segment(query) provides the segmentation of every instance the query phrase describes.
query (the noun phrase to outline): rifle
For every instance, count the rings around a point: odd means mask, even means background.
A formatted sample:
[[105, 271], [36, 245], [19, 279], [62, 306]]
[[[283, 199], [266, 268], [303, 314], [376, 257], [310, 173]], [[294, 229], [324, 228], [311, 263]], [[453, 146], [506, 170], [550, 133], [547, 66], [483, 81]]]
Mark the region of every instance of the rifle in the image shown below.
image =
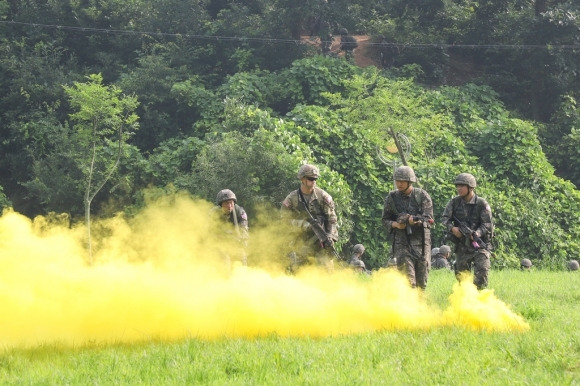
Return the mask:
[[430, 218], [425, 218], [422, 216], [406, 214], [407, 213], [403, 213], [398, 216], [397, 221], [397, 222], [401, 223], [405, 223], [407, 224], [406, 229], [407, 235], [410, 236], [412, 235], [412, 227], [410, 223], [411, 218], [413, 222], [426, 222], [430, 224], [431, 226], [434, 222], [434, 220]]
[[460, 220], [453, 214], [453, 218], [455, 225], [459, 227], [460, 231], [466, 239], [466, 243], [468, 242], [467, 240], [471, 240], [471, 244], [476, 250], [482, 248], [487, 250], [487, 245], [481, 238], [476, 236], [474, 231], [469, 228], [465, 223]]
[[309, 215], [309, 219], [307, 220], [310, 224], [312, 229], [317, 237], [324, 247], [330, 247], [333, 254], [339, 261], [341, 260], [340, 256], [336, 250], [333, 242], [329, 238], [325, 230], [322, 225], [315, 219], [309, 210], [303, 195], [299, 187], [298, 189], [298, 194], [300, 201], [303, 205], [305, 210]]

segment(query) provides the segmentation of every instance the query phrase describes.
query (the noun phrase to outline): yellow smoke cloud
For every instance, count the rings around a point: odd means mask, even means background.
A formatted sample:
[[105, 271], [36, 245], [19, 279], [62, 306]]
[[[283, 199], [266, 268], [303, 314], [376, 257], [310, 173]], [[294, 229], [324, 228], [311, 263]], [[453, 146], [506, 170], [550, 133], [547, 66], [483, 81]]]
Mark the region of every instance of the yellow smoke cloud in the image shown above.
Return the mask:
[[450, 325], [489, 331], [525, 331], [530, 327], [489, 290], [478, 292], [468, 279], [454, 286], [449, 308], [443, 311], [427, 303], [425, 297], [409, 287], [405, 278], [394, 271], [382, 270], [365, 280], [348, 270], [337, 269], [332, 275], [317, 267], [304, 268], [294, 277], [283, 273], [284, 252], [280, 252], [286, 243], [277, 225], [252, 227], [250, 241], [250, 267], [234, 263], [229, 270], [224, 262], [224, 254], [234, 254], [235, 248], [210, 219], [211, 204], [180, 196], [158, 201], [128, 221], [121, 216], [93, 223], [93, 265], [89, 264], [84, 225], [72, 227], [41, 217], [32, 220], [12, 211], [6, 211], [0, 218], [0, 344], [4, 347], [37, 345], [53, 342], [75, 345], [91, 342], [131, 342], [151, 339], [176, 340], [191, 337], [210, 339], [222, 337], [255, 337], [270, 334], [319, 337], [384, 330], [425, 329]]

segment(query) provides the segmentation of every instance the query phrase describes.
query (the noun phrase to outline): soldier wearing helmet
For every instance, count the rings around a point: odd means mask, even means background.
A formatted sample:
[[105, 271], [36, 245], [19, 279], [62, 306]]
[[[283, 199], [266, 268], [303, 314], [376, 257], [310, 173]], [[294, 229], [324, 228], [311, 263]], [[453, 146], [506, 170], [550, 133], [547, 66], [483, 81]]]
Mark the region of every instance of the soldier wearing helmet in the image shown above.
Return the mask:
[[[249, 234], [248, 229], [248, 217], [243, 207], [237, 205], [237, 198], [233, 191], [229, 189], [223, 189], [217, 193], [216, 200], [216, 207], [214, 207], [214, 212], [223, 225], [224, 233], [240, 245], [240, 250], [236, 259], [240, 260], [243, 265], [247, 265], [247, 258], [245, 250]], [[231, 264], [230, 253], [223, 252], [227, 265]]]
[[442, 245], [441, 247], [437, 248], [437, 252], [434, 254], [432, 253], [433, 260], [431, 266], [434, 269], [449, 269], [451, 268], [449, 260], [451, 249], [448, 245]]
[[[455, 244], [455, 253], [456, 257], [455, 268], [456, 277], [460, 281], [462, 272], [470, 272], [473, 268], [474, 276], [474, 283], [479, 290], [487, 287], [490, 267], [491, 243], [493, 228], [491, 208], [486, 200], [475, 194], [476, 180], [472, 174], [466, 173], [460, 173], [455, 179], [454, 183], [456, 187], [457, 196], [448, 202], [442, 216], [442, 222], [447, 232], [446, 237]], [[483, 241], [486, 245], [480, 245], [475, 239]], [[472, 233], [464, 234], [462, 228], [465, 232], [468, 228]]]
[[382, 222], [388, 233], [392, 236], [393, 256], [396, 260], [398, 270], [406, 274], [410, 284], [413, 288], [418, 287], [422, 289], [426, 288], [431, 259], [430, 227], [433, 222], [433, 207], [430, 195], [425, 190], [412, 186], [417, 180], [413, 169], [408, 166], [401, 166], [396, 169], [394, 174], [396, 189], [390, 192], [385, 198], [382, 218]]
[[357, 244], [353, 247], [353, 251], [349, 264], [352, 267], [356, 267], [361, 261], [363, 264], [363, 268], [364, 266], [364, 262], [362, 262], [362, 255], [364, 254], [365, 250], [364, 246], [361, 244]]
[[354, 57], [354, 51], [358, 46], [357, 40], [352, 36], [348, 34], [348, 30], [345, 28], [339, 28], [340, 38], [340, 45], [339, 47], [341, 51], [344, 51], [346, 61], [352, 61]]
[[320, 173], [317, 166], [310, 164], [303, 164], [299, 169], [297, 175], [301, 185], [295, 190], [289, 193], [282, 203], [281, 208], [282, 217], [289, 220], [296, 235], [296, 239], [293, 245], [291, 255], [291, 265], [288, 269], [293, 270], [307, 262], [309, 258], [314, 257], [319, 265], [325, 265], [330, 271], [333, 266], [334, 243], [338, 241], [337, 218], [334, 201], [326, 191], [316, 186]]
[[568, 264], [568, 270], [571, 271], [577, 271], [579, 268], [579, 264], [577, 260], [570, 260]]
[[520, 261], [520, 269], [523, 270], [528, 270], [532, 267], [532, 263], [530, 259], [525, 258]]

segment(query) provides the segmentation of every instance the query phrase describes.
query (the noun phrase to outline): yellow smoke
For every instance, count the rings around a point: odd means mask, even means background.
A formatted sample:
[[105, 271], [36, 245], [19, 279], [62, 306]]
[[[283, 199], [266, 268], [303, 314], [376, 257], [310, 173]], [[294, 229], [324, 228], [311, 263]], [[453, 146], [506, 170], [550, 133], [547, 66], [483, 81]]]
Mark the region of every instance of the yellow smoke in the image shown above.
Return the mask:
[[0, 344], [4, 347], [37, 345], [53, 342], [75, 345], [91, 342], [131, 342], [151, 339], [176, 340], [191, 337], [210, 339], [222, 337], [255, 337], [269, 334], [319, 337], [384, 330], [425, 329], [450, 325], [489, 331], [524, 331], [530, 328], [489, 290], [478, 292], [468, 279], [455, 285], [448, 309], [443, 311], [427, 303], [425, 297], [408, 286], [405, 278], [394, 271], [382, 270], [365, 280], [348, 270], [337, 269], [331, 274], [315, 267], [303, 268], [295, 277], [284, 274], [285, 252], [281, 251], [287, 242], [280, 234], [279, 224], [251, 228], [249, 268], [234, 261], [230, 269], [225, 264], [224, 255], [235, 255], [235, 247], [210, 219], [210, 204], [185, 197], [175, 197], [154, 203], [134, 218], [127, 220], [120, 216], [93, 224], [93, 264], [89, 266], [86, 243], [86, 229], [81, 225], [73, 227], [41, 217], [32, 220], [12, 211], [6, 211], [0, 218]]

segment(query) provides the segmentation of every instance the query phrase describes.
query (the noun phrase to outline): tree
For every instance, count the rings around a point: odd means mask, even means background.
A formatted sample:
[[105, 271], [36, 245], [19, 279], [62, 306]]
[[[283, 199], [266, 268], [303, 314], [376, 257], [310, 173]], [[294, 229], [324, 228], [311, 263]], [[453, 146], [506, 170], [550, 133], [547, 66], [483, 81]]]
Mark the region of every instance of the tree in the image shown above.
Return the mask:
[[122, 90], [114, 86], [102, 86], [102, 77], [99, 73], [87, 76], [88, 82], [84, 83], [77, 82], [71, 87], [65, 86], [65, 91], [68, 95], [71, 107], [78, 110], [70, 115], [70, 120], [74, 122], [71, 143], [70, 155], [82, 172], [84, 179], [84, 197], [85, 219], [88, 235], [87, 239], [90, 262], [92, 265], [91, 224], [90, 219], [92, 201], [110, 179], [115, 171], [123, 154], [123, 148], [130, 136], [138, 127], [138, 116], [132, 112], [138, 107], [137, 97], [121, 95]]

